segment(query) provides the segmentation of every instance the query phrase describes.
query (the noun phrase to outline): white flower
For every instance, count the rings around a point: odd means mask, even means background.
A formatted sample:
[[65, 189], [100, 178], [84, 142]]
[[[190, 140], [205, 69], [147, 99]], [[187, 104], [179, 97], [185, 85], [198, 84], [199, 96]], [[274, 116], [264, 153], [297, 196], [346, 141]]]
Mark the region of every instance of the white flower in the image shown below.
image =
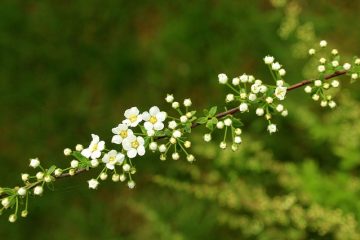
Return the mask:
[[248, 78], [248, 82], [251, 83], [255, 80], [255, 79], [253, 75], [249, 75]]
[[191, 142], [189, 141], [185, 141], [184, 144], [185, 148], [190, 148], [191, 146]]
[[96, 159], [92, 159], [90, 162], [91, 166], [94, 168], [98, 166], [99, 165], [99, 161]]
[[42, 172], [37, 172], [36, 177], [38, 180], [42, 180], [44, 176], [44, 173]]
[[332, 49], [331, 54], [333, 55], [337, 55], [338, 54], [338, 50], [336, 49]]
[[354, 80], [358, 78], [358, 74], [357, 73], [353, 73], [351, 76], [352, 80], [353, 78]]
[[269, 104], [271, 104], [273, 102], [273, 98], [272, 97], [268, 97], [264, 100]]
[[174, 121], [170, 121], [168, 124], [168, 126], [170, 129], [174, 129], [178, 126], [177, 125], [176, 121], [172, 120]]
[[272, 64], [274, 61], [274, 57], [267, 55], [269, 56], [264, 57], [264, 60], [265, 64]]
[[322, 107], [326, 107], [328, 103], [326, 102], [328, 101], [324, 100], [320, 102], [320, 106]]
[[304, 89], [305, 92], [307, 93], [311, 93], [312, 89], [312, 87], [310, 86], [306, 86]]
[[321, 73], [325, 71], [325, 66], [323, 65], [319, 65], [318, 67], [318, 71]]
[[267, 91], [267, 87], [265, 85], [261, 85], [260, 88], [260, 90], [258, 90], [262, 93], [265, 93]]
[[92, 138], [92, 140], [88, 148], [82, 150], [81, 153], [81, 154], [87, 158], [97, 159], [98, 158], [101, 156], [101, 151], [104, 150], [105, 146], [105, 142], [104, 141], [100, 141], [99, 136], [94, 134], [91, 134]]
[[17, 194], [21, 196], [24, 196], [25, 195], [27, 191], [25, 187], [22, 187], [18, 189]]
[[314, 50], [316, 49], [309, 49], [308, 53], [310, 54], [308, 55], [314, 55], [316, 51]]
[[165, 144], [161, 144], [159, 147], [159, 152], [164, 153], [166, 150], [167, 149]]
[[346, 62], [343, 66], [343, 67], [345, 70], [349, 70], [351, 68], [351, 64], [347, 63]]
[[320, 58], [319, 61], [321, 64], [325, 64], [326, 60], [325, 58]]
[[267, 130], [268, 130], [270, 134], [275, 133], [277, 130], [277, 128], [275, 124], [269, 124], [267, 128]]
[[256, 111], [256, 115], [261, 116], [265, 115], [264, 114], [264, 109], [262, 108], [257, 108]]
[[129, 136], [129, 135], [133, 135], [133, 131], [130, 129], [127, 128], [129, 127], [125, 124], [119, 124], [117, 127], [113, 128], [112, 129], [112, 133], [115, 134], [112, 138], [112, 143], [119, 144], [121, 144], [123, 140]]
[[240, 112], [243, 112], [248, 111], [248, 104], [246, 103], [241, 103], [239, 107]]
[[286, 117], [288, 114], [288, 110], [284, 109], [286, 110], [282, 111], [281, 115], [284, 117]]
[[224, 126], [224, 122], [222, 121], [218, 121], [216, 125], [216, 126], [218, 129], [222, 129]]
[[46, 175], [44, 178], [44, 180], [45, 182], [49, 183], [53, 180], [51, 176], [50, 175]]
[[40, 164], [40, 162], [38, 158], [33, 158], [35, 159], [30, 159], [30, 163], [29, 166], [33, 168], [37, 168]]
[[283, 76], [287, 73], [286, 72], [284, 69], [280, 69], [279, 71], [279, 75], [282, 76]]
[[186, 99], [185, 99], [183, 103], [185, 107], [190, 107], [192, 104], [192, 102], [190, 98]]
[[182, 134], [179, 130], [175, 130], [172, 135], [174, 138], [180, 138]]
[[172, 108], [176, 109], [179, 108], [180, 105], [179, 102], [173, 102], [172, 104]]
[[72, 151], [70, 148], [65, 148], [64, 151], [64, 155], [67, 156], [71, 155]]
[[282, 87], [280, 86], [276, 88], [275, 91], [275, 96], [280, 100], [284, 100], [284, 99], [286, 95], [287, 89], [286, 87]]
[[336, 103], [334, 101], [330, 101], [328, 105], [329, 105], [330, 108], [335, 108], [336, 107]]
[[320, 80], [315, 80], [314, 83], [315, 86], [320, 87], [322, 85], [322, 81]]
[[242, 83], [246, 83], [248, 80], [248, 75], [244, 74], [241, 76], [240, 75], [240, 80]]
[[210, 142], [212, 138], [211, 135], [212, 134], [205, 134], [203, 137], [204, 141], [206, 142]]
[[228, 78], [226, 74], [222, 73], [218, 75], [218, 79], [220, 84], [226, 84], [228, 80]]
[[360, 58], [357, 58], [355, 61], [356, 66], [357, 65], [360, 65]]
[[79, 144], [78, 143], [75, 147], [76, 151], [82, 151], [83, 149], [83, 145]]
[[140, 136], [136, 137], [135, 135], [132, 135], [127, 138], [123, 140], [122, 144], [125, 151], [127, 151], [127, 155], [129, 158], [133, 158], [137, 156], [137, 155], [142, 156], [145, 154], [144, 141], [144, 139]]
[[271, 66], [272, 70], [277, 71], [281, 68], [281, 65], [277, 62], [274, 63], [273, 62]]
[[54, 171], [54, 175], [58, 177], [59, 176], [62, 174], [62, 170], [59, 168], [58, 168]]
[[187, 159], [189, 162], [193, 162], [195, 159], [195, 158], [192, 154], [188, 154], [190, 155], [187, 155]]
[[313, 93], [312, 98], [314, 101], [318, 101], [320, 97], [318, 94], [314, 94]]
[[120, 181], [123, 182], [126, 180], [126, 176], [123, 174], [121, 174], [119, 178]]
[[29, 174], [25, 173], [23, 174], [21, 174], [21, 179], [24, 181], [28, 181], [29, 179]]
[[151, 142], [149, 145], [149, 149], [152, 151], [156, 151], [158, 148], [158, 144], [155, 142]]
[[108, 175], [107, 173], [103, 172], [102, 172], [99, 177], [100, 177], [100, 179], [104, 181], [105, 180], [107, 179]]
[[326, 47], [327, 45], [327, 41], [323, 40], [321, 40], [320, 43], [320, 47]]
[[282, 104], [278, 104], [276, 107], [276, 111], [281, 112], [284, 110], [284, 106]]
[[158, 131], [163, 129], [164, 127], [164, 125], [163, 120], [164, 122], [167, 116], [166, 112], [160, 110], [157, 106], [154, 106], [150, 108], [149, 112], [144, 112], [142, 115], [143, 120], [146, 121], [144, 124], [145, 129], [148, 130], [156, 130]]
[[135, 127], [143, 120], [138, 108], [137, 107], [133, 107], [131, 108], [126, 110], [124, 114], [124, 115], [126, 119], [122, 122], [125, 124], [132, 127]]
[[118, 182], [120, 179], [120, 175], [118, 174], [113, 174], [112, 177], [112, 181], [114, 182]]
[[37, 186], [33, 189], [35, 190], [33, 191], [35, 195], [41, 195], [43, 192], [43, 187], [41, 186]]
[[166, 102], [171, 103], [174, 101], [174, 98], [172, 94], [167, 94], [166, 99], [165, 97]]
[[237, 77], [232, 79], [232, 84], [236, 86], [237, 85], [239, 85], [240, 81], [241, 80]]
[[72, 160], [70, 164], [72, 168], [77, 168], [79, 166], [79, 162], [76, 160]]
[[241, 135], [242, 134], [242, 130], [240, 128], [236, 128], [235, 131], [236, 136], [237, 135]]
[[226, 102], [230, 102], [234, 100], [234, 94], [227, 94], [226, 97]]
[[188, 119], [186, 115], [184, 115], [180, 117], [180, 122], [182, 123], [186, 123]]
[[9, 217], [9, 222], [13, 223], [16, 222], [17, 218], [18, 217], [14, 214], [11, 214]]
[[283, 86], [284, 84], [284, 80], [277, 80], [276, 82], [276, 86]]
[[131, 167], [130, 165], [126, 163], [126, 164], [123, 165], [123, 170], [126, 172], [130, 171]]
[[147, 136], [151, 137], [155, 135], [155, 131], [152, 129], [148, 130], [147, 131]]
[[111, 150], [103, 156], [102, 161], [104, 163], [106, 163], [106, 167], [111, 170], [113, 170], [115, 165], [119, 165], [123, 162], [125, 158], [124, 154], [120, 153], [119, 153], [115, 150]]
[[333, 62], [331, 63], [333, 67], [335, 67], [339, 66], [339, 62], [337, 60], [333, 60], [335, 61], [331, 61]]
[[251, 85], [251, 91], [256, 94], [257, 92], [258, 94], [260, 90], [260, 86], [262, 85], [254, 83], [255, 84]]
[[89, 190], [90, 189], [96, 189], [98, 187], [99, 183], [96, 179], [92, 179], [88, 181]]
[[222, 141], [219, 146], [221, 149], [226, 149], [227, 145], [226, 142]]
[[5, 209], [9, 207], [10, 205], [10, 201], [8, 197], [6, 197], [2, 199], [1, 203]]

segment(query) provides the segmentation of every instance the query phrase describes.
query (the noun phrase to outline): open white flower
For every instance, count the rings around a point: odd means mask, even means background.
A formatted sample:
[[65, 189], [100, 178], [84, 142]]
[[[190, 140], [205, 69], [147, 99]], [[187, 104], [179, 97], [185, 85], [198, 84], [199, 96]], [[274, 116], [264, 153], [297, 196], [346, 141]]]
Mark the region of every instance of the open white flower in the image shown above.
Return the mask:
[[116, 164], [120, 165], [123, 162], [125, 158], [124, 154], [120, 153], [119, 154], [116, 150], [112, 150], [107, 153], [106, 153], [102, 159], [103, 162], [106, 163], [106, 167], [111, 170], [113, 170]]
[[127, 151], [127, 156], [130, 158], [135, 158], [137, 155], [142, 156], [145, 154], [144, 141], [144, 139], [143, 138], [139, 136], [137, 137], [134, 135], [130, 135], [130, 136], [123, 140], [122, 145], [123, 145], [123, 149]]
[[104, 150], [105, 146], [105, 142], [100, 140], [98, 135], [92, 134], [92, 140], [88, 148], [82, 150], [81, 153], [81, 154], [87, 158], [96, 159], [100, 157], [101, 155], [101, 151]]
[[99, 183], [96, 179], [92, 179], [88, 181], [89, 188], [92, 189], [96, 189], [99, 184]]
[[144, 126], [146, 130], [162, 130], [164, 127], [164, 123], [162, 122], [166, 119], [167, 115], [166, 112], [160, 110], [157, 106], [154, 106], [150, 108], [149, 112], [144, 112], [142, 115], [143, 120], [145, 121]]
[[123, 140], [129, 136], [129, 135], [133, 135], [133, 131], [130, 129], [127, 128], [129, 127], [125, 124], [119, 124], [118, 126], [112, 129], [112, 132], [115, 134], [112, 139], [112, 143], [119, 144], [121, 144]]
[[279, 86], [275, 89], [275, 93], [274, 93], [276, 97], [280, 100], [284, 100], [284, 99], [286, 95], [287, 89], [286, 87]]
[[127, 118], [122, 122], [125, 124], [132, 127], [136, 127], [142, 120], [142, 115], [140, 113], [138, 108], [137, 107], [133, 107], [131, 108], [126, 110], [124, 114], [124, 116]]

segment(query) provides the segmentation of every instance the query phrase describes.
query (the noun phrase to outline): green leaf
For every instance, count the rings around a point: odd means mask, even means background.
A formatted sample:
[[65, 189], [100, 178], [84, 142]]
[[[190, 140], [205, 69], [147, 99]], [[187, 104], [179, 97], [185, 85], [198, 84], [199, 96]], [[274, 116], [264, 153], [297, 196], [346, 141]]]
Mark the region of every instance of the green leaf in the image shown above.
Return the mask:
[[235, 128], [239, 128], [245, 125], [239, 120], [241, 119], [233, 118], [232, 121], [232, 123]]
[[213, 131], [213, 125], [212, 121], [208, 121], [206, 124], [206, 128], [207, 128], [212, 131]]
[[201, 117], [197, 119], [196, 122], [197, 123], [201, 124], [205, 124], [208, 120], [208, 118], [206, 117]]
[[215, 115], [217, 111], [217, 106], [212, 107], [209, 111], [209, 113], [208, 117], [212, 117], [215, 116]]
[[72, 157], [73, 156], [78, 160], [81, 162], [85, 162], [90, 161], [79, 152], [75, 151], [72, 153]]
[[215, 117], [214, 116], [211, 120], [212, 124], [217, 124], [218, 123], [218, 119]]
[[47, 172], [49, 175], [53, 173], [55, 171], [56, 167], [57, 166], [53, 165], [47, 170]]

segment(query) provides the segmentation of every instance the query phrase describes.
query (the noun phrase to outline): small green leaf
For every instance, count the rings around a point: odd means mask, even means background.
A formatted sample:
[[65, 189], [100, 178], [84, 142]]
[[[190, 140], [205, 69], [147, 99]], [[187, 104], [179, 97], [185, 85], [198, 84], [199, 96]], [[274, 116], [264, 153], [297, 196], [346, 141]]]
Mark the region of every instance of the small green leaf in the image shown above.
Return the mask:
[[218, 123], [218, 119], [215, 117], [214, 116], [211, 120], [212, 124], [217, 124]]
[[235, 118], [233, 118], [232, 121], [232, 123], [235, 128], [239, 128], [243, 126], [244, 125], [239, 119]]
[[208, 118], [206, 117], [201, 117], [197, 119], [196, 122], [197, 123], [201, 124], [205, 124], [208, 120]]
[[215, 106], [210, 109], [208, 117], [212, 117], [215, 116], [215, 115], [217, 111], [217, 106]]
[[81, 152], [74, 151], [72, 154], [75, 158], [81, 162], [85, 162], [89, 160], [80, 153]]
[[53, 173], [55, 171], [56, 167], [57, 166], [53, 165], [47, 170], [47, 174], [49, 174], [49, 175]]
[[206, 128], [207, 128], [212, 131], [213, 131], [213, 125], [212, 121], [208, 121], [206, 124]]

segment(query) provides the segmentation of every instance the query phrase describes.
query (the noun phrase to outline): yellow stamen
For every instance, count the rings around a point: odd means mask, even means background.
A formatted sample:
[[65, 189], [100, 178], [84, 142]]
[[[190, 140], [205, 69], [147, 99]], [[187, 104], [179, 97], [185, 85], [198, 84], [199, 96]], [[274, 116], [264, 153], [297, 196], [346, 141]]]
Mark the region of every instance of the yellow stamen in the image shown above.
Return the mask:
[[137, 119], [137, 115], [131, 115], [129, 118], [129, 119], [132, 123], [136, 121]]
[[119, 134], [123, 139], [127, 137], [128, 135], [128, 134], [127, 130], [124, 130], [119, 133]]
[[139, 144], [137, 140], [135, 140], [135, 141], [131, 143], [132, 148], [136, 148], [134, 149], [138, 148]]
[[155, 124], [157, 122], [157, 118], [155, 116], [151, 116], [149, 120], [150, 123]]

